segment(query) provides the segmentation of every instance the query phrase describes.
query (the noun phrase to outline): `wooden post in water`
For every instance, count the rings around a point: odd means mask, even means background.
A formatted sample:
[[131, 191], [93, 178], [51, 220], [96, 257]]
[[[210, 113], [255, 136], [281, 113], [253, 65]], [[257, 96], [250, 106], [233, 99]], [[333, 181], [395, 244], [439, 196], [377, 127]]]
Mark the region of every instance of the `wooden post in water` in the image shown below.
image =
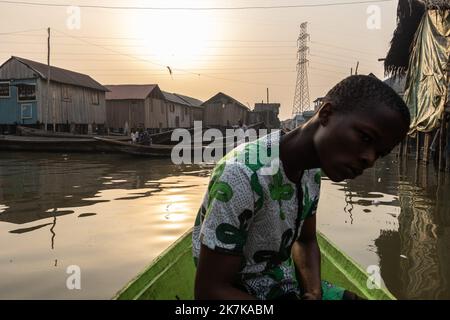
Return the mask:
[[419, 163], [420, 159], [420, 132], [417, 131], [416, 134], [416, 166]]
[[402, 151], [407, 159], [408, 155], [408, 148], [409, 140], [409, 136], [408, 134], [404, 140], [404, 149]]
[[429, 152], [431, 140], [431, 133], [429, 132], [425, 132], [424, 135], [424, 139], [423, 156], [422, 161], [426, 164], [428, 164], [429, 160]]
[[445, 113], [444, 117], [445, 125], [444, 136], [443, 138], [445, 142], [445, 147], [443, 151], [444, 153], [443, 155], [444, 159], [443, 161], [445, 165], [444, 170], [449, 172], [450, 168], [449, 147], [448, 140], [448, 131], [447, 114]]
[[441, 117], [441, 127], [439, 141], [439, 151], [438, 166], [438, 170], [441, 171], [445, 170], [446, 163], [446, 148], [447, 128], [446, 121], [445, 112], [444, 112]]
[[45, 125], [45, 129], [47, 132], [47, 128], [49, 120], [50, 108], [50, 76], [51, 71], [50, 66], [50, 39], [51, 33], [50, 28], [47, 29], [48, 33], [47, 46], [48, 47], [47, 58], [47, 64], [48, 68], [47, 73], [47, 97], [46, 110]]

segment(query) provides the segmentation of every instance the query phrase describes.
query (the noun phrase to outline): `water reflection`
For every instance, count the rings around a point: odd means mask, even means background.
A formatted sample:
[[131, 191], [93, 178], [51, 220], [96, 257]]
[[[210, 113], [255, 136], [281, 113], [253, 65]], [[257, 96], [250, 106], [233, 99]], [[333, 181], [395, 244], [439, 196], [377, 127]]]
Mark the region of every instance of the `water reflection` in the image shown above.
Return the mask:
[[[196, 213], [207, 183], [210, 166], [173, 166], [169, 160], [155, 160], [106, 155], [15, 153], [0, 153], [0, 241], [2, 247], [0, 251], [0, 298], [109, 298], [172, 242], [193, 225]], [[67, 290], [65, 282], [67, 276], [65, 268], [72, 264], [82, 267], [84, 278], [84, 289], [76, 292]]]
[[[401, 163], [397, 163], [395, 156], [389, 156], [381, 161], [373, 168], [357, 179], [336, 184], [328, 180], [324, 180], [319, 207], [319, 227], [343, 249], [365, 267], [374, 264], [379, 265], [385, 286], [399, 299], [450, 299], [450, 217], [449, 178], [444, 175], [438, 175], [432, 166], [428, 167], [418, 165], [412, 160], [405, 160]], [[342, 214], [335, 207], [343, 207]]]
[[400, 252], [405, 258], [400, 258], [401, 290], [403, 298], [412, 299], [422, 298], [429, 299], [450, 299], [449, 273], [450, 269], [450, 235], [448, 213], [449, 215], [449, 198], [445, 196], [449, 190], [449, 185], [445, 175], [439, 175], [431, 167], [417, 166], [413, 162], [404, 161], [400, 167], [400, 182], [398, 188], [402, 211], [398, 218], [399, 222]]

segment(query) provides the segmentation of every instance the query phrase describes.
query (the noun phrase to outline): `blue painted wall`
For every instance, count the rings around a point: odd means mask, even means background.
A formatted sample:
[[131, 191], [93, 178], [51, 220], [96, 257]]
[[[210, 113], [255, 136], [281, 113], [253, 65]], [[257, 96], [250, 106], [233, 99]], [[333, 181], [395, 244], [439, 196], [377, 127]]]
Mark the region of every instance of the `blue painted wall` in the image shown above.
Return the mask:
[[[37, 120], [37, 101], [27, 102], [18, 101], [18, 88], [14, 85], [21, 84], [36, 84], [36, 99], [38, 99], [38, 79], [26, 79], [22, 80], [13, 80], [10, 84], [10, 98], [0, 98], [0, 124], [36, 124]], [[32, 110], [32, 117], [29, 119], [22, 119], [22, 109], [21, 104], [31, 104]]]

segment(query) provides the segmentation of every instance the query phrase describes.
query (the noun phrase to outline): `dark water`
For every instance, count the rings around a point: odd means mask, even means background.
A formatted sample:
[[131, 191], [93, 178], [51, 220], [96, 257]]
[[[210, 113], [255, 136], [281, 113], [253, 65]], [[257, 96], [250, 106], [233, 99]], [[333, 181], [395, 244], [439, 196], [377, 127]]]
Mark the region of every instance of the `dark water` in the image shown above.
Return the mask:
[[439, 176], [432, 166], [417, 166], [414, 160], [404, 160], [399, 164], [395, 156], [392, 155], [379, 161], [376, 166], [357, 179], [337, 184], [326, 181], [321, 194], [322, 198], [319, 207], [319, 228], [338, 245], [365, 268], [370, 265], [378, 265], [386, 287], [399, 299], [450, 299], [450, 179], [443, 174]]
[[[72, 298], [107, 299], [111, 297], [160, 253], [192, 226], [197, 210], [205, 189], [210, 169], [206, 167], [173, 165], [166, 160], [137, 159], [125, 156], [71, 154], [17, 153], [0, 152], [0, 298]], [[65, 284], [69, 276], [67, 269], [71, 265], [79, 266], [81, 273], [81, 290], [69, 290]]]
[[[0, 152], [0, 299], [26, 298], [65, 298], [107, 299], [111, 297], [169, 245], [191, 227], [207, 184], [211, 167], [171, 165], [170, 161], [142, 159], [116, 155], [49, 154]], [[356, 180], [336, 184], [323, 179], [318, 215], [318, 226], [330, 239], [365, 268], [370, 265], [379, 265], [385, 286], [398, 298], [409, 299], [450, 298], [450, 214], [449, 179], [441, 175], [440, 180], [431, 168], [416, 167], [414, 160], [399, 165], [394, 156], [389, 156]], [[69, 290], [66, 285], [68, 266], [79, 266], [81, 271], [81, 290]]]

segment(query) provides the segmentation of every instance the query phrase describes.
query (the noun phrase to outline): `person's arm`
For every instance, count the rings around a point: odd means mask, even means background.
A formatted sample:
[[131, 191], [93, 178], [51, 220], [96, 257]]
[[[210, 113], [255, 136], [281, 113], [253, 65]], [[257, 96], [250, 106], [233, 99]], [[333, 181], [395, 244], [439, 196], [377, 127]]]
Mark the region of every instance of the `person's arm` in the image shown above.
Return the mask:
[[210, 249], [202, 244], [200, 252], [195, 282], [195, 299], [204, 300], [212, 299], [221, 300], [244, 300], [255, 299], [254, 297], [243, 291], [238, 289], [233, 286], [237, 277], [241, 263], [242, 257], [237, 255], [224, 254]]
[[318, 245], [316, 234], [316, 216], [312, 215], [305, 220], [300, 234], [298, 238], [294, 243], [292, 249], [292, 256], [296, 267], [300, 276], [300, 280], [304, 291], [304, 299], [322, 299], [321, 287], [320, 266], [320, 249]]
[[212, 175], [207, 194], [202, 207], [204, 214], [204, 220], [200, 219], [198, 229], [194, 235], [195, 240], [194, 251], [198, 258], [197, 263], [197, 271], [195, 283], [195, 299], [252, 299], [253, 297], [246, 293], [245, 289], [238, 289], [237, 284], [241, 285], [239, 277], [244, 257], [244, 251], [250, 226], [253, 220], [254, 212], [254, 198], [247, 167], [239, 162], [232, 162], [228, 164], [225, 162], [216, 167]]

